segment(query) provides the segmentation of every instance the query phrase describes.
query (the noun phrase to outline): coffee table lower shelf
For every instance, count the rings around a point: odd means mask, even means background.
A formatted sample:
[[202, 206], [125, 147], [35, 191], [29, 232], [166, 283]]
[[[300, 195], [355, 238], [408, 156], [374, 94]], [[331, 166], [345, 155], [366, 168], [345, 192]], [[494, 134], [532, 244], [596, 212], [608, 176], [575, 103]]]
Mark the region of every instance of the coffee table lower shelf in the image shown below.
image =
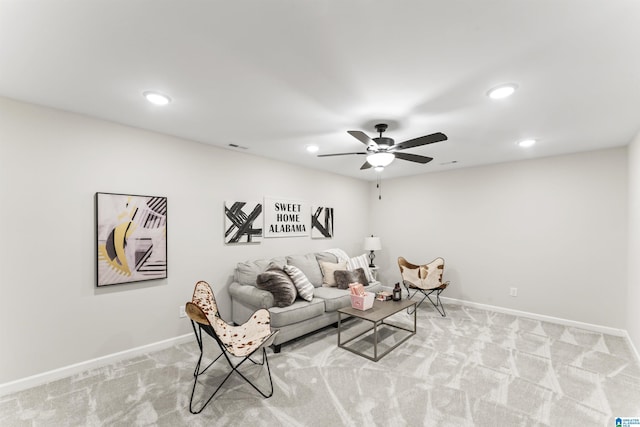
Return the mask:
[[[338, 347], [342, 348], [373, 361], [377, 361], [404, 342], [416, 333], [416, 302], [411, 300], [391, 301], [381, 301], [375, 300], [372, 308], [364, 311], [355, 309], [351, 307], [342, 308], [338, 310]], [[382, 325], [389, 326], [398, 329], [411, 332], [392, 346], [379, 354], [378, 353], [378, 327]], [[342, 315], [350, 316], [359, 319], [371, 322], [373, 326], [343, 342], [341, 341], [342, 329]], [[414, 307], [413, 314], [413, 329], [410, 329], [384, 321], [391, 316], [412, 306]], [[344, 345], [371, 332], [373, 330], [373, 357], [365, 353]]]

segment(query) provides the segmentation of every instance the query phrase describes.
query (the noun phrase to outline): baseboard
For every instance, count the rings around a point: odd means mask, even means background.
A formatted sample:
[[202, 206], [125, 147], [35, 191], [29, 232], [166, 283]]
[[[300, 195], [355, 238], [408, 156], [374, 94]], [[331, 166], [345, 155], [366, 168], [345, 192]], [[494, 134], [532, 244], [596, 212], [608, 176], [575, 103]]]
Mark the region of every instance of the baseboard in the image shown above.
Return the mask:
[[24, 378], [9, 382], [0, 384], [0, 396], [12, 393], [36, 386], [44, 384], [79, 373], [104, 366], [123, 360], [183, 343], [193, 340], [193, 334], [187, 334], [180, 336], [134, 348], [81, 362]]
[[628, 336], [626, 330], [614, 328], [582, 322], [561, 318], [507, 308], [457, 299], [445, 297], [440, 297], [444, 302], [448, 301], [472, 307], [506, 314], [510, 314], [533, 319], [538, 320], [546, 321], [559, 324], [607, 334], [622, 337]]
[[635, 346], [632, 340], [627, 331], [625, 331], [625, 337], [627, 341], [634, 353], [636, 358], [637, 362], [640, 363], [640, 353], [636, 347]]
[[608, 327], [599, 325], [576, 321], [539, 314], [523, 311], [484, 304], [446, 297], [440, 297], [444, 302], [448, 301], [471, 307], [483, 309], [506, 314], [510, 314], [533, 319], [551, 322], [564, 325], [616, 336], [624, 337], [632, 350], [638, 363], [640, 363], [640, 354], [634, 344], [626, 330]]

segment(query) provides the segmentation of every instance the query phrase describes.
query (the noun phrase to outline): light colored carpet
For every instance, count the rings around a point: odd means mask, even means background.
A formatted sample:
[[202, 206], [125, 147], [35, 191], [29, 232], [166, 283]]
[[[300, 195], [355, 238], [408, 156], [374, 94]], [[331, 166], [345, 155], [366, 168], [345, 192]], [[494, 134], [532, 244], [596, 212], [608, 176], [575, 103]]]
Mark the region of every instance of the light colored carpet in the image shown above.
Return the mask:
[[[640, 368], [624, 338], [447, 303], [447, 318], [441, 318], [429, 304], [418, 309], [418, 333], [378, 362], [373, 362], [337, 347], [337, 330], [331, 327], [282, 347], [280, 355], [268, 351], [275, 389], [273, 397], [266, 400], [234, 374], [222, 391], [200, 415], [191, 415], [187, 409], [197, 352], [195, 342], [176, 346], [0, 398], [0, 426], [89, 426], [110, 425], [133, 426], [155, 425], [168, 426], [272, 426], [493, 426], [615, 426], [614, 417], [640, 417]], [[205, 387], [219, 379], [223, 369], [216, 369], [201, 383]], [[380, 331], [385, 343], [392, 343], [402, 332]], [[364, 327], [358, 320], [346, 322], [347, 334]], [[392, 318], [396, 323], [409, 323], [410, 317], [404, 312]], [[265, 373], [248, 365], [248, 375]], [[207, 350], [209, 355], [217, 355], [216, 348], [211, 344]], [[364, 348], [369, 342], [362, 340], [354, 344]], [[222, 359], [216, 367], [227, 369]]]

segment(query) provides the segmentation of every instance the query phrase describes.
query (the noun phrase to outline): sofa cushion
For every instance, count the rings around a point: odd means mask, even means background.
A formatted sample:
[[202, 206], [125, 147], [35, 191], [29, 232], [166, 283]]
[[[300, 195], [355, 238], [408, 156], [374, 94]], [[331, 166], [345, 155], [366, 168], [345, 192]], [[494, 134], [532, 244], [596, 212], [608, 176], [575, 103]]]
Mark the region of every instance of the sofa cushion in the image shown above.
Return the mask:
[[332, 312], [337, 310], [341, 308], [347, 307], [351, 305], [350, 290], [339, 289], [336, 287], [322, 287], [315, 289], [314, 297], [315, 296], [324, 300], [325, 308], [325, 312]]
[[327, 287], [333, 287], [337, 286], [335, 277], [334, 272], [338, 270], [346, 270], [346, 262], [335, 263], [331, 262], [319, 261], [319, 265], [323, 275], [323, 279], [322, 286]]
[[267, 290], [273, 294], [274, 298], [274, 305], [277, 307], [286, 307], [292, 304], [295, 300], [297, 295], [297, 291], [291, 279], [283, 270], [271, 269], [259, 274], [256, 283], [259, 289]]
[[283, 269], [291, 279], [293, 283], [297, 290], [298, 295], [303, 299], [307, 301], [311, 301], [313, 297], [314, 293], [314, 287], [304, 274], [300, 269], [292, 265], [286, 264]]
[[322, 275], [316, 256], [312, 253], [303, 255], [294, 255], [286, 257], [286, 263], [294, 266], [300, 269], [314, 286], [319, 288], [322, 284]]
[[365, 286], [369, 285], [365, 272], [362, 268], [358, 268], [353, 271], [343, 270], [338, 270], [334, 273], [338, 289], [348, 289], [348, 285], [351, 283], [360, 283]]
[[366, 254], [361, 255], [356, 257], [350, 258], [347, 264], [347, 269], [352, 271], [358, 268], [362, 268], [364, 271], [369, 282], [375, 281], [375, 280], [368, 266], [369, 264], [369, 260]]
[[315, 298], [308, 302], [301, 300], [296, 300], [292, 305], [283, 308], [275, 307], [270, 308], [271, 316], [271, 325], [273, 328], [277, 328], [308, 320], [323, 314], [325, 310], [325, 304], [323, 300]]
[[258, 274], [266, 271], [270, 264], [274, 263], [281, 268], [286, 264], [286, 259], [282, 256], [277, 258], [241, 262], [237, 264], [235, 274], [235, 281], [243, 285], [247, 285], [256, 286], [256, 281]]
[[324, 252], [319, 252], [314, 254], [318, 262], [323, 261], [323, 262], [327, 262], [336, 263], [340, 261], [337, 256], [333, 253], [329, 252], [322, 251]]

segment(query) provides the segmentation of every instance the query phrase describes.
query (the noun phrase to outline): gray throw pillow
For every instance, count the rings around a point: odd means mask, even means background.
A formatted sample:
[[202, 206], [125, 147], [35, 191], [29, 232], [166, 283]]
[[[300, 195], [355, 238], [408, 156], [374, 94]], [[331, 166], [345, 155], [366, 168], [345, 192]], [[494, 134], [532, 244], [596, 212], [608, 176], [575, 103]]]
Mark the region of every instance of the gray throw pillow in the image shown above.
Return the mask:
[[363, 268], [358, 268], [352, 271], [346, 270], [338, 270], [334, 272], [335, 279], [337, 284], [337, 288], [342, 289], [348, 289], [350, 283], [360, 283], [364, 286], [368, 286], [369, 284], [365, 273]]
[[276, 269], [271, 269], [257, 275], [256, 286], [260, 289], [267, 290], [273, 294], [274, 298], [274, 305], [277, 307], [286, 307], [292, 304], [295, 300], [297, 295], [297, 291], [291, 279], [284, 271]]
[[286, 260], [283, 256], [271, 259], [260, 259], [258, 260], [241, 262], [237, 264], [235, 272], [235, 281], [236, 281], [243, 285], [247, 285], [256, 286], [256, 280], [258, 275], [268, 269], [271, 265], [275, 264], [282, 268], [286, 264]]

